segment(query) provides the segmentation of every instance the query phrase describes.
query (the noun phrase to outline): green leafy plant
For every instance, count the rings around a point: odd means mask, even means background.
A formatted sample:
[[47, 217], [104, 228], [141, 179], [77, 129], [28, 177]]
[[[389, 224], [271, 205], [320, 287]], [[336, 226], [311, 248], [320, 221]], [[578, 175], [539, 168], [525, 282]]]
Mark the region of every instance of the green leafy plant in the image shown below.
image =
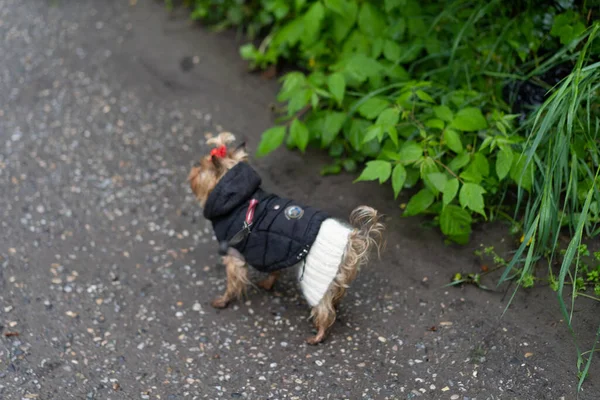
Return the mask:
[[[286, 106], [277, 126], [264, 132], [256, 155], [263, 156], [284, 144], [304, 152], [309, 147], [326, 149], [334, 161], [322, 170], [323, 175], [362, 170], [356, 182], [371, 180], [390, 184], [395, 198], [404, 192], [412, 196], [402, 205], [405, 216], [428, 214], [450, 240], [464, 244], [469, 238], [473, 223], [508, 215], [514, 207], [504, 202], [508, 190], [518, 186], [521, 199], [534, 190], [534, 162], [520, 156], [530, 128], [522, 129], [502, 96], [507, 81], [533, 81], [545, 91], [553, 87], [537, 78], [556, 65], [574, 60], [578, 55], [587, 23], [587, 8], [579, 9], [567, 1], [544, 7], [533, 0], [507, 5], [497, 0], [486, 2], [459, 0], [444, 3], [409, 0], [297, 0], [290, 2], [279, 0], [189, 0], [194, 17], [220, 27], [239, 26], [252, 38], [262, 37], [260, 43], [248, 43], [239, 50], [252, 68], [264, 68], [286, 61], [294, 62], [301, 69], [284, 75], [278, 100]], [[598, 206], [594, 204], [591, 211], [597, 214]], [[600, 53], [596, 43], [592, 53]]]
[[[472, 222], [494, 216], [497, 210], [486, 210], [486, 205], [494, 205], [509, 183], [518, 184], [530, 191], [531, 173], [515, 156], [523, 139], [515, 130], [515, 115], [510, 114], [506, 105], [493, 96], [499, 83], [483, 79], [484, 73], [470, 75], [480, 63], [502, 69], [502, 60], [494, 61], [493, 53], [502, 43], [481, 45], [474, 51], [460, 43], [468, 38], [481, 40], [473, 30], [478, 20], [485, 28], [501, 31], [501, 26], [482, 17], [499, 6], [499, 1], [473, 7], [470, 3], [457, 1], [440, 13], [439, 6], [422, 7], [417, 1], [386, 1], [384, 14], [374, 3], [343, 1], [305, 2], [296, 11], [298, 15], [274, 29], [258, 48], [251, 44], [242, 48], [242, 56], [261, 68], [275, 62], [293, 48], [301, 64], [311, 72], [293, 72], [285, 76], [278, 100], [287, 103], [287, 112], [279, 129], [265, 132], [258, 154], [263, 155], [285, 142], [290, 147], [305, 151], [308, 145], [328, 149], [335, 162], [323, 169], [323, 174], [353, 171], [366, 161], [366, 168], [356, 181], [376, 180], [382, 183], [391, 182], [395, 198], [404, 189], [420, 188], [406, 204], [405, 215], [433, 214], [443, 233], [455, 242], [464, 243], [469, 239]], [[515, 37], [501, 54], [515, 60], [519, 53], [514, 50]], [[530, 24], [525, 33], [516, 35], [523, 40], [535, 36]], [[456, 18], [453, 11], [465, 16], [464, 25], [449, 23]], [[525, 59], [538, 48], [532, 44], [519, 58]], [[302, 36], [298, 21], [309, 28], [309, 34]], [[456, 78], [456, 84], [449, 86], [443, 83], [452, 78]], [[281, 128], [285, 128], [287, 141], [281, 138]], [[465, 67], [466, 56], [473, 56], [473, 60]], [[461, 86], [479, 86], [479, 91]], [[466, 16], [475, 10], [477, 18]], [[465, 68], [466, 77], [461, 74], [460, 68]]]

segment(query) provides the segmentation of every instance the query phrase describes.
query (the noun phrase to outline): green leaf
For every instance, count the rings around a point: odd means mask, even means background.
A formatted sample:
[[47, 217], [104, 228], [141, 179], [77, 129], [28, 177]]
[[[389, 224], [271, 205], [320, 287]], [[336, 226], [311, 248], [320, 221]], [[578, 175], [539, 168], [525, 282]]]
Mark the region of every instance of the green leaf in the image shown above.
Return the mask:
[[354, 182], [363, 181], [379, 180], [380, 184], [388, 180], [391, 174], [392, 170], [391, 164], [389, 162], [380, 160], [376, 160], [367, 162], [366, 167], [361, 174]]
[[347, 159], [342, 162], [342, 164], [343, 168], [348, 172], [355, 172], [357, 168], [357, 164], [355, 160], [351, 159]]
[[446, 129], [443, 134], [445, 142], [448, 148], [455, 152], [455, 153], [459, 154], [463, 152], [463, 145], [461, 139], [460, 134], [454, 130], [450, 129]]
[[[267, 4], [265, 8], [273, 13], [276, 19], [279, 20], [283, 19], [290, 11], [290, 5], [283, 1], [278, 1], [276, 0]], [[241, 10], [238, 24], [242, 22], [243, 17], [243, 13]]]
[[283, 79], [283, 83], [282, 88], [277, 96], [277, 100], [282, 102], [288, 100], [300, 89], [306, 84], [306, 79], [305, 75], [299, 72], [293, 72], [287, 74]]
[[408, 141], [403, 144], [399, 152], [400, 159], [403, 164], [409, 164], [414, 162], [420, 159], [423, 155], [423, 150], [422, 146], [418, 143], [413, 141]]
[[351, 120], [349, 129], [345, 129], [345, 137], [351, 145], [355, 151], [360, 151], [362, 147], [363, 141], [363, 133], [372, 125], [369, 121], [359, 118], [352, 118]]
[[464, 181], [473, 183], [478, 184], [482, 182], [483, 178], [483, 176], [477, 170], [477, 169], [472, 168], [472, 164], [468, 169], [464, 171], [459, 175]]
[[333, 175], [339, 174], [341, 171], [341, 165], [338, 163], [336, 163], [331, 165], [327, 165], [322, 168], [320, 173], [322, 176]]
[[436, 196], [439, 194], [439, 191], [433, 182], [430, 181], [429, 176], [440, 171], [432, 157], [425, 157], [420, 164], [420, 175], [426, 187]]
[[417, 96], [420, 100], [431, 103], [435, 103], [435, 101], [429, 94], [424, 91], [420, 90], [417, 90], [416, 93]]
[[310, 45], [318, 40], [319, 34], [321, 27], [322, 22], [325, 15], [325, 10], [323, 6], [320, 2], [315, 2], [308, 10], [304, 15], [303, 19], [304, 25], [304, 33], [301, 37], [302, 43], [306, 46]]
[[302, 36], [304, 32], [303, 22], [302, 19], [294, 19], [284, 26], [278, 31], [272, 41], [276, 43], [280, 42], [283, 43], [287, 43], [292, 46], [298, 43]]
[[[354, 1], [342, 1], [338, 0], [333, 2], [325, 2], [325, 5], [331, 9], [328, 4], [336, 8], [337, 14], [331, 15], [332, 19], [332, 23], [330, 27], [334, 39], [337, 43], [341, 43], [346, 37], [354, 25], [355, 23], [358, 12], [358, 4]], [[342, 9], [339, 11], [339, 4], [331, 4], [333, 3], [340, 3]]]
[[406, 168], [407, 175], [406, 180], [404, 186], [406, 188], [412, 188], [419, 182], [420, 178], [420, 173], [418, 169], [410, 167]]
[[386, 140], [383, 145], [381, 149], [379, 154], [381, 159], [386, 159], [392, 161], [400, 161], [400, 157], [399, 157], [397, 145], [391, 140]]
[[439, 192], [444, 192], [448, 181], [446, 174], [439, 172], [433, 172], [435, 173], [430, 173], [427, 177], [428, 179]]
[[361, 31], [367, 35], [374, 37], [381, 37], [387, 25], [386, 20], [383, 14], [375, 7], [371, 4], [367, 2], [364, 2], [359, 12], [358, 17], [358, 25]]
[[324, 3], [327, 8], [343, 16], [345, 15], [344, 11], [345, 1], [343, 0], [325, 0]]
[[332, 19], [331, 30], [333, 38], [337, 44], [342, 42], [346, 37], [350, 31], [354, 23], [349, 21], [345, 18], [341, 16], [337, 15], [332, 15]]
[[328, 77], [328, 82], [327, 80], [328, 87], [334, 99], [336, 99], [339, 105], [342, 103], [344, 96], [346, 85], [345, 79], [342, 73], [334, 73]]
[[403, 165], [397, 164], [394, 168], [392, 175], [392, 184], [395, 198], [397, 198], [405, 183], [407, 176], [406, 170]]
[[374, 159], [379, 156], [379, 155], [381, 151], [381, 146], [378, 140], [373, 140], [363, 144], [361, 149], [362, 155], [367, 157], [368, 158]]
[[427, 27], [422, 17], [420, 16], [414, 16], [408, 19], [408, 29], [411, 36], [422, 37], [426, 35], [427, 31]]
[[430, 119], [425, 122], [425, 126], [432, 128], [443, 130], [445, 125], [443, 121], [441, 119], [433, 118], [431, 119]]
[[433, 107], [434, 115], [435, 113], [436, 117], [442, 120], [447, 122], [451, 122], [454, 118], [454, 116], [450, 108], [444, 105], [439, 105], [441, 106], [437, 106]]
[[312, 95], [312, 91], [308, 89], [302, 89], [295, 92], [291, 97], [288, 103], [287, 108], [288, 114], [290, 117], [307, 105], [311, 99]]
[[316, 86], [315, 91], [321, 95], [324, 96], [329, 96], [329, 93], [326, 91], [319, 88], [324, 85], [326, 80], [326, 76], [323, 72], [319, 71], [313, 71], [308, 77], [308, 81], [311, 85]]
[[421, 190], [410, 199], [402, 216], [413, 216], [421, 213], [427, 209], [434, 201], [434, 194], [428, 189], [426, 188]]
[[471, 227], [472, 219], [470, 214], [462, 208], [455, 205], [448, 205], [442, 209], [440, 216], [440, 226], [442, 233], [448, 236], [459, 236], [471, 234]]
[[494, 141], [494, 137], [490, 136], [487, 136], [483, 141], [480, 146], [478, 151], [482, 151], [491, 146], [492, 142]]
[[485, 216], [483, 194], [486, 192], [484, 188], [477, 184], [473, 183], [464, 183], [460, 191], [459, 195], [459, 199], [460, 203], [463, 208], [468, 208], [475, 212], [479, 213]]
[[395, 126], [388, 126], [386, 130], [391, 140], [394, 144], [396, 147], [398, 144], [398, 134], [397, 130]]
[[385, 40], [380, 37], [378, 37], [371, 40], [371, 51], [370, 56], [374, 59], [378, 59], [381, 54], [383, 50]]
[[378, 125], [372, 125], [367, 131], [364, 137], [362, 142], [365, 143], [370, 141], [376, 138], [381, 138], [383, 135], [383, 130], [382, 126]]
[[293, 143], [303, 152], [305, 151], [309, 141], [310, 136], [307, 128], [304, 123], [297, 119], [294, 119], [290, 127], [290, 139], [292, 143]]
[[388, 107], [390, 103], [386, 100], [376, 97], [372, 97], [367, 100], [358, 107], [358, 112], [364, 117], [368, 119], [373, 119], [379, 115], [382, 111]]
[[285, 137], [286, 127], [282, 126], [277, 126], [271, 128], [267, 130], [262, 134], [260, 142], [257, 149], [257, 157], [262, 157], [278, 148], [282, 144]]
[[[468, 234], [460, 235], [452, 235], [448, 236], [448, 239], [460, 245], [466, 245], [469, 243], [470, 237], [470, 231]], [[463, 210], [463, 211], [467, 212], [464, 210]]]
[[316, 110], [318, 108], [319, 102], [320, 101], [319, 96], [315, 93], [313, 92], [311, 96], [311, 106], [313, 110]]
[[552, 26], [550, 34], [553, 36], [559, 36], [560, 30], [563, 27], [569, 24], [571, 19], [569, 14], [567, 13], [564, 13], [557, 15], [554, 17], [553, 26]]
[[337, 160], [341, 157], [344, 151], [344, 145], [342, 141], [340, 140], [335, 140], [329, 147], [329, 152], [328, 150], [329, 155], [335, 159], [336, 159], [336, 162], [340, 160]]
[[259, 53], [258, 51], [253, 44], [249, 43], [244, 45], [240, 47], [240, 56], [245, 60], [252, 60], [256, 58]]
[[497, 155], [496, 164], [496, 172], [499, 179], [502, 180], [507, 176], [511, 169], [512, 164], [514, 156], [512, 150], [508, 146], [503, 146], [500, 150]]
[[396, 62], [401, 59], [402, 53], [402, 48], [399, 44], [392, 40], [386, 40], [384, 44], [383, 51], [384, 57], [388, 60], [392, 62]]
[[328, 112], [325, 117], [323, 125], [322, 138], [322, 145], [325, 147], [329, 146], [338, 134], [342, 127], [342, 126], [346, 119], [346, 113], [342, 112]]
[[[350, 57], [335, 65], [334, 67], [344, 67], [345, 72], [360, 82], [363, 82], [368, 79], [374, 80], [375, 79], [380, 79], [384, 71], [382, 65], [376, 60], [364, 54], [354, 54]], [[369, 46], [368, 41], [366, 46]], [[347, 40], [350, 41], [351, 37]]]
[[489, 175], [490, 171], [489, 167], [489, 163], [487, 159], [483, 154], [478, 152], [474, 154], [472, 163], [469, 167], [469, 169], [473, 168], [473, 171], [476, 171], [484, 177], [490, 176]]
[[476, 131], [487, 128], [488, 124], [480, 109], [475, 107], [469, 107], [461, 110], [457, 113], [452, 122], [452, 126], [459, 130], [469, 132]]
[[448, 180], [443, 190], [443, 203], [445, 206], [449, 204], [453, 201], [457, 194], [458, 193], [459, 183], [458, 179], [455, 178]]
[[561, 44], [566, 45], [570, 44], [575, 39], [585, 31], [585, 25], [580, 21], [573, 20], [574, 18], [579, 19], [572, 11], [557, 15], [554, 19], [554, 22], [550, 34], [555, 37], [559, 37]]
[[376, 123], [384, 127], [394, 126], [398, 123], [399, 119], [399, 110], [396, 108], [388, 108], [383, 111], [377, 118]]
[[425, 41], [425, 48], [429, 55], [437, 55], [442, 52], [442, 44], [443, 42], [439, 40], [436, 36], [432, 35], [430, 35], [424, 39]]
[[513, 163], [512, 167], [510, 171], [510, 177], [520, 186], [525, 190], [530, 191], [532, 186], [533, 178], [533, 161], [528, 164], [530, 165], [525, 166], [527, 159], [527, 155], [522, 155], [513, 158]]
[[461, 152], [449, 163], [448, 167], [455, 173], [457, 173], [460, 169], [469, 164], [470, 160], [470, 155], [466, 152]]
[[405, 2], [405, 0], [385, 0], [385, 10], [388, 12], [395, 8], [404, 4]]

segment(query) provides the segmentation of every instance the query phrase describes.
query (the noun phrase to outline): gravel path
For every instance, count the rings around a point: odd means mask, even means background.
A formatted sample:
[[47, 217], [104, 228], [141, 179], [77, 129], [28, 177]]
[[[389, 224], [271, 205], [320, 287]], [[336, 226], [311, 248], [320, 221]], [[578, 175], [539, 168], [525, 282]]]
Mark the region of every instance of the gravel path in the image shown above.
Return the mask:
[[[313, 348], [302, 342], [311, 332], [306, 305], [290, 279], [279, 282], [273, 295], [252, 289], [247, 300], [221, 312], [211, 309], [208, 302], [224, 289], [224, 272], [215, 267], [216, 246], [210, 229], [184, 182], [189, 167], [204, 148], [204, 134], [226, 129], [246, 138], [252, 149], [260, 132], [271, 125], [270, 107], [277, 83], [247, 73], [238, 56], [235, 38], [229, 34], [218, 35], [199, 29], [177, 14], [170, 16], [159, 3], [148, 0], [54, 0], [42, 1], [0, 0], [0, 399], [202, 399], [235, 398], [260, 399], [575, 399], [576, 374], [574, 346], [563, 324], [553, 295], [547, 288], [519, 293], [508, 315], [499, 319], [504, 307], [503, 292], [486, 292], [472, 288], [442, 288], [454, 272], [477, 270], [480, 266], [472, 253], [481, 244], [510, 248], [501, 225], [478, 229], [471, 248], [447, 247], [436, 231], [424, 227], [418, 219], [401, 219], [389, 188], [371, 184], [352, 185], [350, 176], [322, 178], [317, 173], [326, 160], [319, 153], [304, 157], [282, 150], [256, 164], [268, 188], [343, 216], [360, 203], [370, 203], [390, 215], [387, 252], [362, 273], [342, 306], [340, 317], [328, 342]], [[577, 315], [578, 328], [589, 333], [598, 325], [598, 305], [581, 301]], [[595, 366], [580, 399], [595, 399], [600, 388]]]

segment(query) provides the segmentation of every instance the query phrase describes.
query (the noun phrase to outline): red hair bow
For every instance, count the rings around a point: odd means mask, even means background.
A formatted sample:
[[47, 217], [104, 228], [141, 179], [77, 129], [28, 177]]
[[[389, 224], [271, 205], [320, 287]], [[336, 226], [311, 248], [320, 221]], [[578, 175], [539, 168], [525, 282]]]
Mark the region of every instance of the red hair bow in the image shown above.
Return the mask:
[[225, 145], [222, 145], [222, 146], [215, 148], [211, 150], [210, 155], [219, 158], [223, 158], [225, 157], [227, 153], [227, 149]]

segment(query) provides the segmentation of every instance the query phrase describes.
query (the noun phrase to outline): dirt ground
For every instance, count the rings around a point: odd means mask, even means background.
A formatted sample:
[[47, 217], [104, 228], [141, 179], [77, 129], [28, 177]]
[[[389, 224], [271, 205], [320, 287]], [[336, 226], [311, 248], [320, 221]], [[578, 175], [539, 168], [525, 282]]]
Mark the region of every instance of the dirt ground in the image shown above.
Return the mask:
[[[237, 53], [239, 43], [233, 33], [214, 34], [188, 21], [184, 13], [168, 14], [159, 2], [147, 0], [63, 0], [43, 1], [0, 0], [0, 341], [0, 399], [332, 399], [576, 399], [576, 355], [573, 342], [559, 312], [555, 293], [544, 287], [519, 292], [506, 316], [500, 317], [506, 305], [505, 287], [486, 291], [471, 287], [444, 287], [455, 272], [479, 271], [481, 263], [472, 253], [483, 244], [505, 252], [514, 247], [503, 223], [477, 227], [470, 246], [446, 245], [439, 232], [417, 218], [403, 218], [389, 187], [370, 183], [352, 184], [353, 176], [320, 177], [318, 172], [328, 159], [317, 151], [304, 156], [283, 149], [253, 163], [262, 175], [265, 188], [344, 217], [358, 204], [373, 205], [388, 216], [387, 250], [361, 273], [341, 308], [340, 317], [326, 343], [312, 348], [303, 342], [311, 332], [307, 308], [291, 278], [280, 281], [272, 294], [252, 289], [247, 300], [222, 311], [213, 310], [208, 303], [224, 289], [224, 271], [215, 267], [217, 245], [185, 181], [188, 169], [205, 149], [205, 133], [229, 130], [255, 148], [261, 132], [273, 124], [270, 108], [278, 83], [249, 73]], [[600, 319], [599, 304], [580, 299], [574, 314], [584, 349], [589, 348]], [[598, 399], [600, 363], [594, 363], [579, 399]]]

